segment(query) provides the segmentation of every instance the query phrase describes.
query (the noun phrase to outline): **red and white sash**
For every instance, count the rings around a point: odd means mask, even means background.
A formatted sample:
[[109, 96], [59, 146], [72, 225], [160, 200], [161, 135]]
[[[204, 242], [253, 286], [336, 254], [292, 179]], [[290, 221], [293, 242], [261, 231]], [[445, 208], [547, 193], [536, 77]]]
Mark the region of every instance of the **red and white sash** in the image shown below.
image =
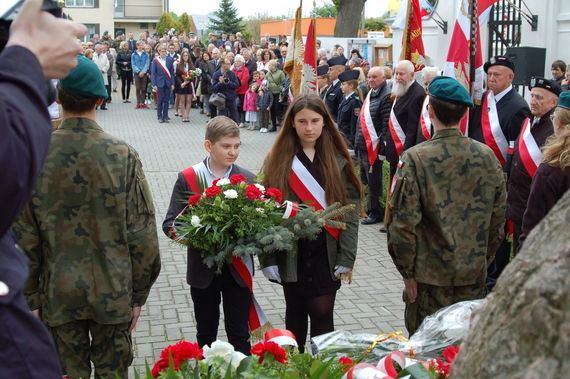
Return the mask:
[[[316, 210], [320, 210], [327, 207], [325, 190], [321, 186], [296, 156], [293, 159], [292, 167], [290, 173], [290, 186], [293, 191], [302, 202], [310, 202], [312, 207]], [[339, 229], [325, 226], [325, 228], [337, 241], [339, 236]]]
[[500, 124], [497, 110], [495, 97], [492, 91], [488, 91], [486, 96], [484, 98], [482, 106], [481, 121], [483, 136], [486, 144], [491, 148], [503, 167], [505, 166], [509, 147], [509, 143], [502, 130]]
[[366, 145], [368, 158], [371, 167], [375, 162], [378, 157], [379, 145], [379, 138], [374, 127], [372, 119], [370, 112], [370, 106], [369, 101], [372, 90], [370, 90], [365, 100], [360, 113], [360, 125]]
[[432, 135], [431, 134], [431, 121], [429, 117], [429, 113], [427, 107], [427, 106], [429, 102], [429, 96], [426, 96], [422, 107], [422, 111], [420, 115], [420, 125], [422, 134], [426, 140], [430, 140]]
[[[255, 298], [253, 292], [253, 262], [246, 264], [242, 258], [233, 256], [232, 259], [232, 265], [242, 280], [248, 288], [252, 296], [249, 311], [248, 321], [250, 333], [252, 333], [269, 323], [268, 320], [261, 307]], [[197, 179], [198, 178], [197, 173], [201, 170], [205, 163], [201, 162], [196, 165], [191, 166], [183, 170], [182, 173], [190, 189], [194, 193], [200, 193], [204, 190], [201, 189]]]
[[406, 138], [405, 132], [404, 131], [396, 117], [394, 110], [395, 105], [397, 101], [397, 97], [392, 107], [389, 120], [389, 129], [390, 133], [395, 145], [398, 156], [402, 154]]
[[526, 118], [523, 124], [522, 130], [519, 139], [519, 154], [524, 166], [531, 177], [533, 178], [540, 164], [542, 157], [542, 153], [531, 132], [530, 118]]
[[[172, 79], [170, 72], [167, 67], [163, 64], [161, 60], [156, 57], [154, 60], [168, 77], [170, 79]], [[166, 60], [165, 61], [166, 63]]]

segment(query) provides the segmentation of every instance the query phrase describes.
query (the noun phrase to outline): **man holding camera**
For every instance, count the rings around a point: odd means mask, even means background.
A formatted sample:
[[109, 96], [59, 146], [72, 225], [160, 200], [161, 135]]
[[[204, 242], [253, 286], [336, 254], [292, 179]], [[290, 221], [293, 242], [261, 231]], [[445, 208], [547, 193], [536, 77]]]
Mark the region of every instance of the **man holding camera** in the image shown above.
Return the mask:
[[230, 118], [237, 123], [239, 123], [236, 100], [237, 98], [237, 94], [236, 90], [240, 87], [240, 83], [235, 73], [230, 70], [231, 62], [227, 57], [222, 60], [220, 69], [214, 73], [212, 80], [212, 93], [222, 94], [225, 98], [225, 108], [218, 107], [218, 115], [224, 115]]
[[12, 23], [6, 47], [0, 55], [0, 161], [2, 168], [0, 172], [0, 251], [0, 320], [2, 327], [0, 334], [0, 378], [62, 378], [61, 370], [52, 340], [45, 327], [30, 311], [23, 294], [23, 287], [28, 274], [27, 259], [15, 242], [10, 226], [27, 202], [38, 178], [49, 146], [51, 130], [46, 98], [47, 88], [46, 79], [61, 78], [77, 65], [77, 55], [81, 53], [81, 47], [78, 39], [86, 34], [85, 26], [61, 19], [41, 10], [42, 0], [28, 0], [21, 9], [18, 18]]

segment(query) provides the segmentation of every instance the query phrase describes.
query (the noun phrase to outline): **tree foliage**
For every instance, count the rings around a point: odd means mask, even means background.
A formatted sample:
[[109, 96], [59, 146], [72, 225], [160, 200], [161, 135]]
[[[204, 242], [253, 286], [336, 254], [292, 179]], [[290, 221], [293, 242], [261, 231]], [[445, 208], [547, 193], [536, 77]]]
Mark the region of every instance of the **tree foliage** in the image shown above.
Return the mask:
[[196, 32], [196, 28], [192, 18], [185, 12], [179, 17], [178, 21], [178, 25], [177, 30], [181, 32], [183, 32], [187, 34], [192, 31], [192, 32]]
[[[254, 15], [249, 16], [245, 21], [245, 29], [244, 33], [248, 33], [250, 36], [249, 40], [253, 40], [258, 41], [260, 40], [260, 34], [261, 24], [264, 22], [282, 20], [290, 18], [284, 15], [280, 16], [271, 16], [266, 13], [259, 13]], [[245, 34], [243, 36], [245, 39]]]
[[386, 23], [381, 19], [366, 19], [365, 22], [365, 29], [371, 31], [382, 31], [386, 30]]
[[177, 29], [178, 25], [176, 21], [172, 16], [170, 13], [169, 13], [164, 12], [160, 17], [158, 22], [156, 26], [156, 29], [157, 33], [162, 34], [169, 31], [172, 28]]
[[223, 32], [232, 33], [236, 33], [243, 30], [242, 18], [238, 16], [237, 9], [233, 6], [233, 2], [230, 0], [221, 0], [218, 11], [214, 12], [214, 17], [210, 18], [210, 22], [209, 29], [215, 31], [219, 33]]
[[332, 17], [337, 17], [337, 8], [334, 4], [330, 3], [326, 3], [321, 6], [318, 6], [313, 9], [314, 14], [315, 13], [316, 17], [321, 17], [325, 18]]

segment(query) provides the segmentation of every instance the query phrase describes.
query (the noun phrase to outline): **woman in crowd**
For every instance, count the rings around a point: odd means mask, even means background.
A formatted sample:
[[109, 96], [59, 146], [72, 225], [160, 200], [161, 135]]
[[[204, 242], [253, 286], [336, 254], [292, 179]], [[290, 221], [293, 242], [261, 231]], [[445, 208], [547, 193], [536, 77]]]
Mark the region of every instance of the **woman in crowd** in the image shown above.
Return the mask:
[[248, 90], [249, 74], [247, 67], [245, 67], [245, 58], [239, 54], [235, 56], [234, 64], [231, 70], [235, 73], [239, 80], [241, 85], [236, 91], [238, 96], [237, 104], [238, 108], [238, 114], [240, 122], [239, 125], [241, 127], [245, 127], [245, 112], [243, 108], [245, 95]]
[[268, 66], [270, 61], [271, 61], [271, 53], [266, 49], [261, 49], [260, 52], [259, 58], [257, 62], [257, 69], [258, 71], [264, 69], [268, 70]]
[[267, 131], [271, 132], [276, 131], [278, 126], [278, 120], [281, 116], [281, 112], [282, 112], [279, 100], [279, 96], [281, 89], [281, 85], [286, 79], [285, 75], [283, 71], [278, 69], [278, 64], [276, 60], [271, 60], [268, 65], [269, 70], [265, 78], [269, 84], [269, 89], [273, 95], [273, 102], [271, 108], [271, 115], [272, 127]]
[[134, 80], [137, 103], [135, 109], [148, 108], [146, 103], [147, 81], [147, 76], [150, 67], [148, 53], [144, 51], [145, 43], [142, 41], [137, 41], [136, 44], [137, 50], [131, 54], [131, 67]]
[[286, 306], [285, 324], [287, 329], [294, 333], [301, 352], [303, 352], [308, 329], [308, 317], [311, 325], [310, 336], [314, 337], [334, 330], [333, 312], [336, 294], [341, 285], [340, 278], [349, 279], [356, 258], [358, 234], [358, 212], [362, 191], [361, 184], [355, 173], [355, 169], [342, 136], [338, 130], [324, 102], [315, 94], [296, 96], [285, 116], [281, 130], [263, 166], [263, 185], [281, 190], [285, 199], [297, 202], [319, 199], [313, 205], [318, 208], [337, 202], [355, 205], [355, 210], [345, 216], [346, 229], [323, 228], [316, 239], [298, 241], [296, 251], [258, 256], [265, 275], [269, 280], [282, 283]]
[[93, 60], [93, 56], [94, 52], [93, 49], [91, 49], [87, 48], [84, 52], [84, 56], [89, 59], [92, 60]]
[[[176, 98], [179, 99], [179, 106], [181, 109], [180, 113], [175, 115], [181, 116], [183, 122], [189, 122], [189, 114], [191, 107], [192, 101], [195, 91], [193, 81], [190, 77], [192, 72], [195, 68], [190, 57], [189, 51], [185, 49], [181, 55], [180, 60], [176, 66], [175, 73], [175, 80]], [[179, 111], [177, 107], [175, 111]]]
[[121, 91], [123, 103], [130, 103], [130, 90], [131, 84], [133, 80], [132, 63], [131, 64], [132, 52], [128, 48], [128, 42], [123, 40], [120, 44], [120, 49], [117, 55], [116, 60], [117, 72], [121, 80]]
[[145, 52], [147, 52], [148, 58], [149, 60], [148, 65], [149, 69], [147, 73], [147, 97], [149, 104], [150, 105], [153, 101], [154, 103], [154, 109], [156, 109], [157, 103], [157, 96], [155, 92], [153, 91], [152, 86], [150, 70], [151, 65], [152, 61], [157, 54], [154, 50], [152, 46], [148, 43], [144, 48]]
[[202, 58], [199, 62], [198, 67], [202, 70], [201, 79], [201, 94], [202, 98], [201, 100], [204, 106], [206, 114], [208, 117], [211, 115], [211, 111], [210, 107], [209, 100], [211, 94], [212, 80], [213, 73], [211, 67], [208, 63], [212, 58], [210, 52], [206, 51], [202, 53]]
[[558, 105], [554, 113], [553, 125], [555, 133], [547, 141], [542, 150], [542, 162], [538, 168], [532, 182], [531, 189], [523, 219], [522, 232], [519, 241], [519, 247], [534, 227], [544, 218], [557, 202], [570, 188], [570, 92], [564, 92], [560, 94]]
[[355, 146], [355, 140], [357, 121], [363, 101], [362, 93], [359, 87], [358, 79], [360, 72], [356, 70], [346, 70], [340, 74], [338, 78], [341, 83], [341, 89], [344, 97], [339, 106], [337, 118], [337, 122], [339, 130], [344, 136], [349, 149], [353, 150]]

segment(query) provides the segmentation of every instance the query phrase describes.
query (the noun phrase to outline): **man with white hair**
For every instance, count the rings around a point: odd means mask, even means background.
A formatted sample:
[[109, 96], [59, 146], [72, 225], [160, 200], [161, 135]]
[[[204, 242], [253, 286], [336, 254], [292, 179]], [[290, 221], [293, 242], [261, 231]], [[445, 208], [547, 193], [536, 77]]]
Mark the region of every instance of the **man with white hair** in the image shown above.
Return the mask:
[[403, 60], [398, 63], [395, 68], [392, 89], [392, 95], [395, 96], [389, 121], [389, 132], [386, 136], [386, 157], [390, 164], [390, 179], [395, 174], [399, 158], [402, 152], [416, 144], [417, 130], [422, 106], [426, 95], [424, 90], [421, 85], [414, 80], [414, 72], [415, 68], [413, 63], [407, 60]]
[[422, 79], [423, 85], [426, 95], [422, 108], [420, 116], [420, 121], [418, 126], [417, 139], [416, 144], [429, 140], [434, 133], [434, 129], [430, 119], [429, 118], [427, 107], [429, 102], [429, 90], [428, 88], [433, 78], [439, 75], [439, 68], [427, 66], [422, 69]]
[[253, 77], [253, 72], [257, 70], [257, 65], [255, 59], [253, 58], [250, 50], [246, 48], [240, 50], [240, 54], [244, 57], [245, 60], [244, 65], [248, 70], [249, 74], [248, 84], [252, 81]]
[[[107, 82], [107, 74], [110, 67], [110, 63], [108, 58], [104, 50], [103, 44], [100, 43], [95, 45], [95, 51], [93, 55], [93, 60], [97, 65], [102, 74], [104, 82]], [[105, 110], [107, 109], [106, 105], [107, 101], [103, 101], [100, 107], [101, 110]]]

